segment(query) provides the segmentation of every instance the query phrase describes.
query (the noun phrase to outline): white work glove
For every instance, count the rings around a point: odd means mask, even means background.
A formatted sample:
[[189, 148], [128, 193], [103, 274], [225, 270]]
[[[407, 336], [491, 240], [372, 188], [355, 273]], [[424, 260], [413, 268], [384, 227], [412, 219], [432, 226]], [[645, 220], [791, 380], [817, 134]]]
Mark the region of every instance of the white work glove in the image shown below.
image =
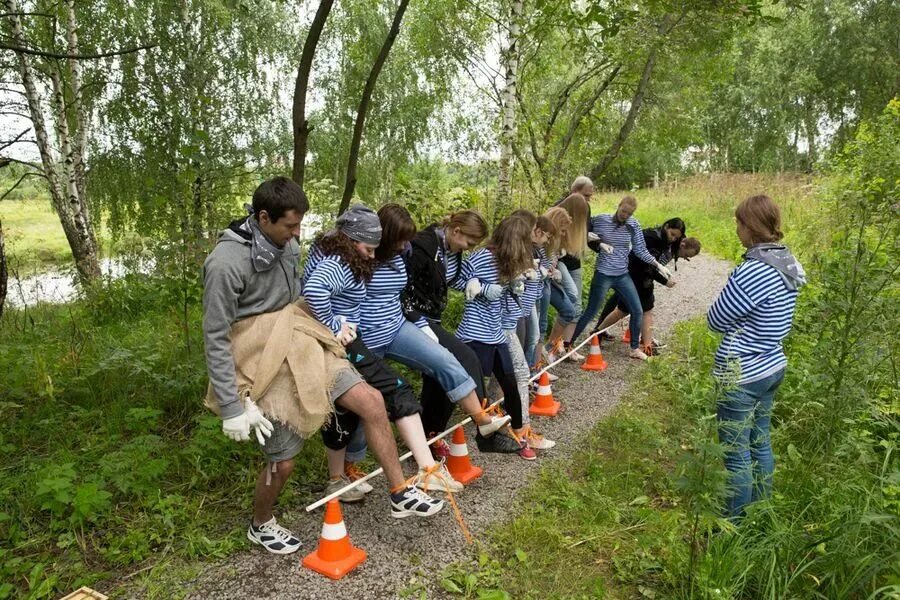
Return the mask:
[[533, 260], [534, 269], [537, 270], [540, 268], [540, 259], [536, 258]]
[[657, 262], [655, 266], [658, 272], [666, 278], [670, 280], [673, 276], [671, 271], [661, 264]]
[[600, 241], [600, 236], [593, 232], [588, 232], [587, 235], [587, 239], [589, 242]]
[[504, 291], [504, 287], [500, 285], [496, 284], [487, 284], [483, 286], [482, 296], [489, 301], [497, 300], [502, 296]]
[[557, 269], [554, 269], [551, 273], [550, 275], [552, 280], [556, 282], [560, 282], [562, 278], [562, 272]]
[[530, 281], [535, 281], [540, 279], [541, 275], [539, 271], [535, 269], [530, 269], [523, 274], [525, 278]]
[[524, 293], [525, 289], [525, 285], [524, 276], [520, 276], [515, 279], [510, 286], [511, 292], [516, 296], [520, 296]]
[[547, 278], [550, 274], [550, 270], [545, 267], [541, 266], [539, 270], [540, 274], [541, 274], [542, 278]]
[[339, 316], [338, 319], [341, 324], [341, 329], [335, 336], [338, 342], [344, 346], [346, 346], [353, 342], [357, 337], [357, 332], [356, 325], [351, 323], [347, 323], [345, 316]]
[[426, 334], [432, 341], [439, 344], [438, 338], [434, 332], [431, 327], [426, 325], [425, 327], [421, 328], [422, 332]]
[[614, 250], [613, 246], [610, 245], [602, 242], [598, 245], [600, 249], [607, 254], [612, 254]]
[[473, 278], [468, 281], [465, 287], [465, 297], [467, 301], [475, 300], [475, 297], [482, 293], [482, 286], [480, 282], [477, 278]]
[[249, 440], [250, 432], [251, 427], [255, 430], [257, 440], [261, 445], [265, 445], [266, 438], [271, 437], [273, 430], [273, 426], [271, 422], [262, 415], [257, 406], [251, 399], [247, 398], [244, 407], [244, 413], [238, 416], [222, 420], [222, 427], [223, 433], [229, 438], [235, 441], [245, 441]]

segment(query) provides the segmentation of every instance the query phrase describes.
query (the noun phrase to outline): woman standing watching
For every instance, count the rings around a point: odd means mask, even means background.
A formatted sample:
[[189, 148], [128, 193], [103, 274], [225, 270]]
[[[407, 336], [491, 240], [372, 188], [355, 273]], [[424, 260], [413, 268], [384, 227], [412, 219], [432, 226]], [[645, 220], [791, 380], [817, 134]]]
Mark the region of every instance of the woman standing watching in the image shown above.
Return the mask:
[[778, 243], [782, 239], [780, 210], [768, 196], [760, 195], [745, 199], [735, 210], [737, 236], [747, 250], [743, 261], [731, 274], [725, 287], [707, 314], [710, 330], [725, 334], [716, 352], [714, 374], [722, 392], [717, 407], [720, 441], [725, 447], [725, 465], [730, 474], [730, 490], [726, 507], [729, 518], [735, 520], [741, 517], [747, 504], [771, 496], [774, 461], [771, 449], [770, 422], [774, 395], [783, 380], [787, 361], [781, 344], [790, 331], [799, 288], [806, 283], [803, 268], [786, 247]]

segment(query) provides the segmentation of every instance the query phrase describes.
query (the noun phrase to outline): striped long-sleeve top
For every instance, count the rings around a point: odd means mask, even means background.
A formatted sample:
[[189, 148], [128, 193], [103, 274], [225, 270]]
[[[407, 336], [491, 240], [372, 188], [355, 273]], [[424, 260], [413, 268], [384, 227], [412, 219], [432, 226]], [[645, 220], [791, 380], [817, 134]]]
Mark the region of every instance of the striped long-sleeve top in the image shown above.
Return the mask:
[[[366, 346], [372, 349], [388, 346], [393, 342], [405, 319], [399, 296], [407, 284], [407, 274], [405, 264], [401, 255], [396, 255], [390, 260], [379, 265], [366, 287], [367, 291], [362, 308], [359, 327], [359, 333]], [[415, 324], [421, 328], [427, 326], [427, 321], [420, 317]]]
[[600, 241], [613, 247], [613, 252], [608, 254], [601, 250], [598, 254], [595, 270], [602, 274], [610, 276], [619, 276], [628, 272], [628, 266], [629, 254], [633, 253], [637, 257], [647, 263], [651, 264], [655, 263], [655, 259], [648, 251], [645, 242], [643, 232], [639, 223], [634, 217], [629, 217], [625, 223], [616, 223], [613, 214], [604, 214], [593, 217], [591, 221], [591, 231], [600, 237]]
[[732, 272], [725, 287], [712, 306], [708, 314], [708, 323], [711, 330], [725, 334], [716, 352], [714, 374], [720, 381], [739, 385], [753, 382], [771, 375], [786, 366], [787, 360], [783, 350], [783, 341], [791, 329], [798, 291], [788, 288], [775, 268], [757, 260], [746, 260]]
[[[543, 277], [536, 280], [525, 279], [525, 291], [520, 298], [523, 315], [527, 316], [530, 315], [533, 308], [542, 294], [544, 283]], [[537, 269], [539, 271], [539, 266], [546, 266], [545, 263], [548, 259], [544, 250], [542, 247], [535, 246], [533, 250], [533, 258], [539, 261]]]
[[341, 316], [349, 323], [359, 325], [361, 316], [361, 307], [366, 297], [366, 284], [354, 276], [350, 268], [338, 256], [326, 256], [316, 260], [311, 271], [308, 264], [304, 276], [304, 296], [309, 307], [316, 319], [330, 328], [336, 335], [341, 329]]
[[[507, 340], [502, 328], [502, 313], [503, 297], [490, 301], [480, 295], [474, 299], [466, 302], [462, 319], [456, 333], [457, 337], [463, 341], [476, 341], [489, 344], [506, 344]], [[464, 260], [458, 280], [465, 288], [465, 283], [474, 278], [478, 279], [482, 285], [491, 284], [499, 284], [499, 276], [496, 261], [492, 252], [485, 247], [474, 252]], [[503, 296], [508, 295], [508, 289]]]

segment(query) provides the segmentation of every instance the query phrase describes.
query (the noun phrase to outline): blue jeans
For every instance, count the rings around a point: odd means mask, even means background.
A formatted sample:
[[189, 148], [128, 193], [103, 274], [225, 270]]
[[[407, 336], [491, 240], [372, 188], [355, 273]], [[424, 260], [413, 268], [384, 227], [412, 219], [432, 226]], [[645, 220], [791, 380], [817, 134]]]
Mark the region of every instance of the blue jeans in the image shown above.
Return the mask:
[[538, 332], [538, 340], [540, 341], [546, 335], [548, 320], [548, 313], [550, 305], [551, 295], [550, 284], [550, 280], [545, 280], [541, 296], [537, 300], [536, 305], [538, 312], [539, 327]]
[[[387, 346], [376, 348], [370, 348], [370, 352], [379, 357], [387, 357], [437, 380], [450, 400], [456, 403], [477, 388], [475, 382], [450, 351], [432, 340], [412, 322], [404, 321], [393, 341]], [[362, 426], [354, 432], [347, 450], [346, 460], [357, 463], [365, 457], [366, 444]]]
[[[580, 315], [582, 306], [581, 291], [581, 269], [571, 272], [564, 263], [559, 262], [556, 267], [562, 274], [562, 280], [557, 283], [565, 292], [575, 309], [576, 315]], [[573, 273], [578, 277], [576, 282]]]
[[[564, 324], [574, 323], [578, 318], [578, 314], [569, 294], [561, 286], [554, 282], [550, 284], [550, 304], [556, 309], [558, 317], [558, 321]], [[574, 283], [573, 285], [573, 294], [574, 292]]]
[[727, 516], [733, 520], [741, 517], [747, 504], [771, 496], [774, 459], [771, 448], [770, 425], [774, 395], [784, 378], [785, 370], [781, 370], [767, 377], [750, 383], [738, 385], [726, 391], [717, 403], [717, 415], [719, 440], [725, 449], [724, 463], [730, 474], [729, 494], [726, 503]]
[[540, 331], [538, 311], [538, 307], [536, 305], [529, 314], [525, 316], [526, 322], [526, 326], [525, 341], [523, 345], [526, 361], [531, 368], [535, 366], [537, 348], [540, 338]]
[[595, 271], [591, 285], [587, 306], [577, 324], [572, 339], [573, 343], [594, 318], [606, 300], [606, 295], [611, 288], [617, 291], [628, 308], [630, 315], [631, 348], [635, 349], [639, 347], [641, 324], [643, 313], [637, 291], [632, 279], [628, 273], [616, 276], [607, 275]]

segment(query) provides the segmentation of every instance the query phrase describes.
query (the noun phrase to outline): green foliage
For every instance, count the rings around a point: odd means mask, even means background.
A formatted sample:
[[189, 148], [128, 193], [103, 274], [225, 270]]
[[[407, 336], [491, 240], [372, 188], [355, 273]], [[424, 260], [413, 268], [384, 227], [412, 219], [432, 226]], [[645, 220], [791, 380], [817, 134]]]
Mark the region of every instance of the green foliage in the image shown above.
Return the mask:
[[[255, 475], [263, 460], [253, 445], [233, 445], [221, 433], [220, 419], [204, 410], [200, 400], [206, 389], [206, 373], [200, 338], [200, 310], [194, 303], [189, 310], [186, 348], [184, 327], [174, 314], [166, 281], [142, 276], [133, 276], [92, 290], [91, 296], [67, 306], [31, 308], [28, 319], [21, 311], [6, 311], [1, 323], [3, 343], [0, 347], [0, 409], [5, 427], [0, 432], [0, 461], [3, 465], [0, 498], [0, 597], [54, 598], [76, 587], [151, 567], [156, 580], [184, 561], [223, 557], [244, 545], [242, 531]], [[324, 452], [318, 440], [310, 440], [297, 466], [306, 485], [324, 479]], [[285, 500], [299, 492], [288, 489]]]
[[[457, 586], [453, 593], [474, 597], [460, 582], [478, 582], [484, 571], [489, 586], [523, 598], [578, 598], [614, 596], [661, 598], [876, 598], [900, 595], [900, 535], [897, 389], [896, 368], [900, 322], [896, 270], [899, 263], [896, 148], [900, 139], [900, 104], [892, 102], [881, 117], [865, 125], [840, 158], [835, 175], [810, 202], [834, 224], [823, 247], [819, 236], [797, 236], [795, 242], [813, 244], [802, 249], [811, 283], [801, 293], [793, 332], [785, 348], [790, 360], [786, 378], [777, 395], [773, 420], [773, 446], [777, 461], [774, 497], [749, 507], [746, 519], [737, 527], [718, 517], [727, 481], [715, 432], [716, 390], [710, 373], [717, 340], [701, 319], [680, 327], [668, 354], [655, 361], [610, 419], [602, 421], [567, 465], [548, 465], [519, 502], [516, 519], [493, 531], [486, 561], [455, 566], [445, 574]], [[526, 566], [509, 563], [518, 547], [533, 557]]]

